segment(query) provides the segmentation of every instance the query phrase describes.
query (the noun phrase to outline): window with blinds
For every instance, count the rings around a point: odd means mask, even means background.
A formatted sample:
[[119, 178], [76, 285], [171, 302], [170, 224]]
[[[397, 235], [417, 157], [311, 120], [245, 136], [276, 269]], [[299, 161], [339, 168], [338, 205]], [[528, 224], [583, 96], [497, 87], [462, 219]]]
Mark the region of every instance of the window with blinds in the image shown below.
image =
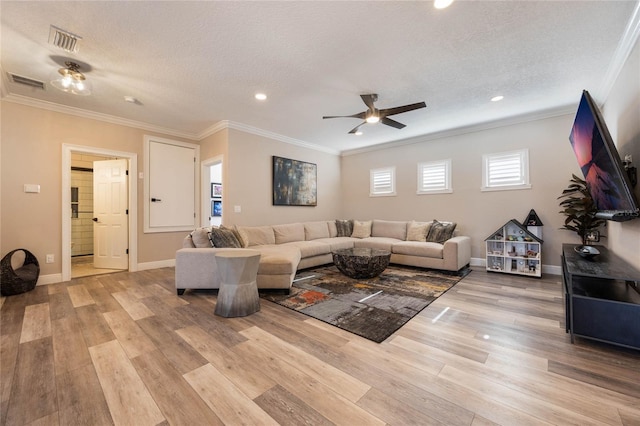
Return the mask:
[[383, 168], [370, 170], [370, 196], [392, 196], [396, 195], [395, 186], [395, 167]]
[[417, 175], [418, 179], [417, 184], [417, 194], [453, 193], [451, 178], [451, 159], [443, 160], [420, 163], [418, 165]]
[[483, 155], [483, 180], [482, 191], [488, 191], [501, 190], [524, 189], [531, 188], [529, 177], [528, 150], [523, 150]]

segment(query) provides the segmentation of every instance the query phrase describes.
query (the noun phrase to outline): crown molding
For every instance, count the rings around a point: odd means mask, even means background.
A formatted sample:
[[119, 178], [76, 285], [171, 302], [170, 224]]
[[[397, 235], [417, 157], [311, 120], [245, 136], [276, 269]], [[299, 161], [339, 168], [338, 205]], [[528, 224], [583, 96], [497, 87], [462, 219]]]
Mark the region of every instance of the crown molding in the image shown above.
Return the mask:
[[622, 37], [619, 42], [601, 85], [593, 95], [595, 99], [600, 101], [599, 104], [603, 105], [608, 97], [614, 84], [632, 51], [640, 36], [640, 2], [637, 2], [633, 12]]
[[94, 112], [74, 107], [67, 106], [47, 101], [40, 100], [22, 95], [11, 94], [2, 97], [2, 100], [28, 106], [76, 116], [143, 130], [191, 140], [199, 140], [197, 135], [192, 133], [184, 132], [153, 125], [146, 123], [101, 113]]
[[416, 144], [424, 142], [488, 130], [529, 122], [541, 120], [575, 113], [575, 105], [570, 105], [524, 114], [503, 119], [489, 121], [439, 132], [432, 133], [366, 147], [342, 151], [340, 156], [348, 156], [402, 146]]
[[232, 121], [228, 121], [228, 128], [241, 131], [255, 135], [275, 140], [289, 144], [327, 153], [335, 155], [340, 155], [340, 151], [303, 141], [285, 136], [248, 125]]
[[207, 137], [212, 135], [222, 130], [229, 128], [229, 121], [227, 120], [222, 120], [218, 122], [217, 122], [197, 135], [197, 139], [200, 141]]

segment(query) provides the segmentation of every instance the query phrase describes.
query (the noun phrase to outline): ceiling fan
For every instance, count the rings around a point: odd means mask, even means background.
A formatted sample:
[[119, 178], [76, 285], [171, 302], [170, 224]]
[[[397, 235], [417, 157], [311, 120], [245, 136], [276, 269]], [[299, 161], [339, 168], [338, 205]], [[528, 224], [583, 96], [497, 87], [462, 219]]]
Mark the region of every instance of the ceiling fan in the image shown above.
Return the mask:
[[368, 110], [357, 114], [342, 116], [323, 116], [323, 119], [336, 118], [357, 118], [365, 120], [350, 131], [349, 134], [355, 134], [362, 125], [369, 123], [380, 123], [399, 129], [406, 127], [406, 125], [392, 119], [388, 118], [388, 116], [402, 113], [426, 107], [425, 102], [421, 102], [397, 107], [392, 108], [380, 109], [375, 108], [374, 103], [378, 98], [378, 94], [365, 94], [360, 96], [368, 108]]

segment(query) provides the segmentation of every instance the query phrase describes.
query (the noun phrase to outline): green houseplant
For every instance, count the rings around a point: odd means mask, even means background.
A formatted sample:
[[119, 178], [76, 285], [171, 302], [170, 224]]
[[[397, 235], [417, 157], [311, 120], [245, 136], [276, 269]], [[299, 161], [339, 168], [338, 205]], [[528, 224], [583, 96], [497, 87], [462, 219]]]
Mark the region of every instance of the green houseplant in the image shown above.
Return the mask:
[[566, 216], [564, 226], [560, 229], [566, 229], [576, 232], [581, 239], [583, 245], [587, 245], [587, 235], [591, 232], [596, 230], [605, 223], [605, 220], [597, 218], [595, 216], [597, 209], [587, 187], [586, 181], [573, 174], [569, 185], [557, 199], [563, 199], [558, 205], [564, 209], [559, 212]]

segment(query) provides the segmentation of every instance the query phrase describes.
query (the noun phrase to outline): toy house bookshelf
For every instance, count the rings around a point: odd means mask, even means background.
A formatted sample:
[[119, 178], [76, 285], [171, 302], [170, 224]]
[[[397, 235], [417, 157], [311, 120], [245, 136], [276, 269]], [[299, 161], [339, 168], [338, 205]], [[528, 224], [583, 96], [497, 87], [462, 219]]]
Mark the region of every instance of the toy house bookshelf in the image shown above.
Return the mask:
[[506, 223], [492, 234], [485, 240], [486, 246], [486, 267], [487, 271], [537, 277], [541, 277], [541, 267], [542, 245], [543, 240], [531, 232], [517, 220], [513, 219]]

